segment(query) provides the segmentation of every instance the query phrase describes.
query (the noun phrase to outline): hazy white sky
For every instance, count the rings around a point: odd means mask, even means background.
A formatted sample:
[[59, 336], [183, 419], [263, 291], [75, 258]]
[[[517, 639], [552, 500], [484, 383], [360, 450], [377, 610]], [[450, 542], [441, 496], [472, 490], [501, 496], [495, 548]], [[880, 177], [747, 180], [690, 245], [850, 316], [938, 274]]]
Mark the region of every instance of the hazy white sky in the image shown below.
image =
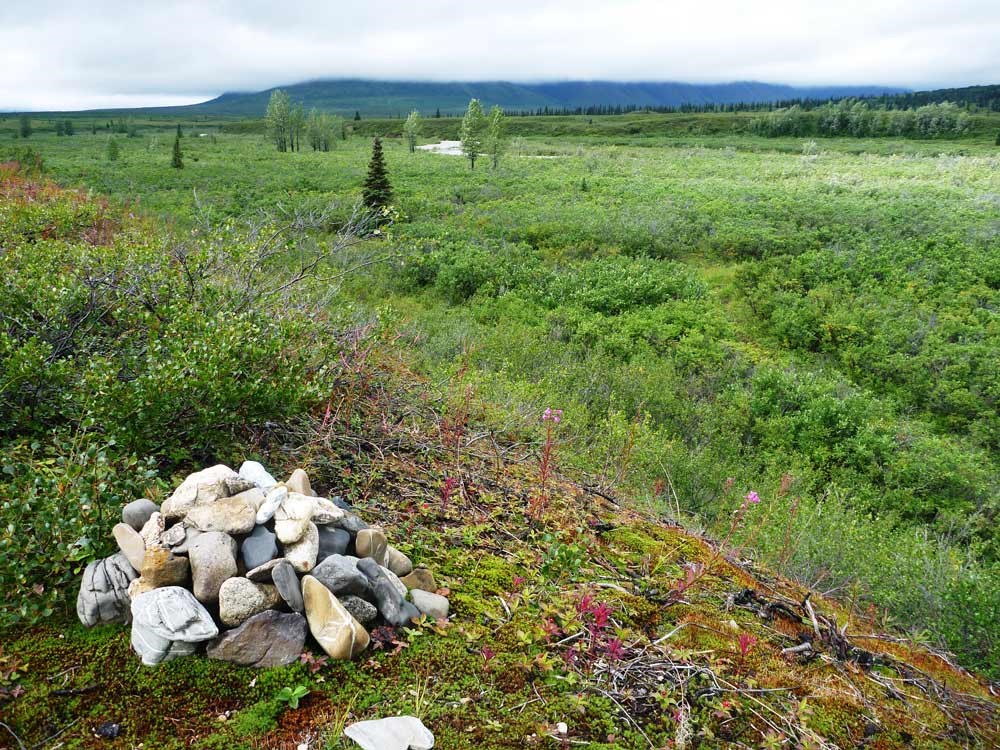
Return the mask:
[[797, 84], [878, 84], [920, 88], [1000, 82], [1000, 0], [610, 0], [504, 0], [500, 2], [303, 0], [293, 3], [253, 0], [0, 0], [0, 109], [65, 109], [188, 103], [233, 90], [256, 90], [321, 77], [458, 80], [499, 79], [525, 81], [564, 79], [720, 81], [749, 80]]

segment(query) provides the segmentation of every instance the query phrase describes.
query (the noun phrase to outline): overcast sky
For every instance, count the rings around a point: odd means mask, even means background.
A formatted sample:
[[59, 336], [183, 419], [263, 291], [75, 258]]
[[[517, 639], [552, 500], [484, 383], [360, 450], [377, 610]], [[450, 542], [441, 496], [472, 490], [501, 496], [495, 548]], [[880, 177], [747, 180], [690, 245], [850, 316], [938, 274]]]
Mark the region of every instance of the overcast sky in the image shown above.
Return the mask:
[[797, 84], [878, 84], [920, 88], [1000, 82], [1000, 0], [629, 0], [501, 0], [497, 2], [300, 0], [295, 3], [249, 0], [0, 0], [0, 110], [68, 109], [189, 103], [234, 90], [258, 90], [313, 78], [360, 77], [400, 79], [537, 81], [563, 79], [721, 81], [748, 80]]

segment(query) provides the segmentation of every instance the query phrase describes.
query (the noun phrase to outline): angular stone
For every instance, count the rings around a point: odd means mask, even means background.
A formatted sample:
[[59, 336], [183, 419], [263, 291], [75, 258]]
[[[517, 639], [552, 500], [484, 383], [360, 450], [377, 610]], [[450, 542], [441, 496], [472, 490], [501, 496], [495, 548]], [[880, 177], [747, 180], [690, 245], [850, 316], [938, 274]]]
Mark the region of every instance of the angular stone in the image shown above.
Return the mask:
[[353, 506], [347, 502], [340, 496], [333, 496], [328, 499], [336, 506], [341, 509], [349, 512], [353, 511]]
[[188, 554], [190, 547], [199, 536], [204, 533], [196, 529], [184, 527], [182, 522], [169, 529], [164, 533], [169, 535], [173, 529], [179, 527], [184, 529], [184, 535], [180, 543], [172, 546], [172, 550], [178, 554]]
[[350, 533], [352, 537], [363, 530], [369, 528], [368, 524], [356, 515], [348, 512], [345, 516], [332, 524]]
[[278, 550], [275, 534], [263, 526], [255, 526], [251, 534], [244, 539], [241, 546], [241, 553], [244, 564], [247, 569], [255, 569], [278, 556]]
[[412, 619], [419, 617], [420, 613], [413, 604], [405, 600], [388, 575], [388, 571], [380, 566], [371, 558], [362, 558], [357, 564], [358, 570], [366, 576], [372, 589], [380, 614], [392, 625], [398, 627], [409, 624]]
[[277, 510], [283, 503], [288, 495], [288, 491], [285, 486], [279, 484], [268, 491], [263, 502], [258, 507], [256, 515], [256, 521], [257, 525], [266, 523], [273, 518]]
[[145, 544], [140, 533], [129, 525], [124, 523], [118, 523], [112, 528], [112, 533], [122, 553], [137, 572], [141, 570], [145, 552]]
[[136, 572], [123, 554], [119, 552], [107, 558], [89, 563], [84, 571], [77, 600], [77, 613], [81, 623], [88, 627], [103, 623], [116, 622], [128, 623], [131, 617], [128, 590], [129, 585], [136, 576]]
[[223, 582], [219, 591], [219, 617], [222, 624], [231, 627], [237, 626], [253, 615], [276, 606], [280, 603], [280, 597], [274, 585], [255, 583], [244, 577], [232, 577]]
[[245, 501], [251, 506], [253, 507], [255, 514], [266, 498], [266, 493], [255, 486], [245, 491], [232, 496], [232, 498], [239, 498]]
[[318, 529], [314, 523], [309, 522], [306, 532], [299, 541], [284, 546], [284, 556], [299, 573], [306, 573], [313, 569], [316, 563], [318, 553], [319, 541]]
[[317, 497], [313, 498], [314, 506], [312, 521], [319, 525], [333, 524], [344, 517], [345, 512], [334, 504], [329, 499]]
[[367, 578], [358, 568], [358, 558], [344, 555], [334, 554], [325, 559], [313, 569], [312, 576], [316, 578], [334, 594], [354, 594], [364, 596], [370, 594], [370, 585]]
[[407, 576], [413, 569], [413, 565], [411, 560], [404, 554], [389, 544], [386, 550], [386, 561], [383, 566], [386, 567], [398, 576]]
[[290, 492], [278, 508], [274, 514], [275, 526], [275, 533], [282, 544], [291, 544], [300, 540], [308, 530], [314, 508], [313, 498], [297, 493]]
[[258, 489], [254, 483], [241, 477], [231, 477], [224, 480], [227, 496], [234, 496], [250, 492], [251, 490]]
[[386, 561], [387, 541], [384, 533], [380, 528], [372, 527], [358, 532], [355, 541], [356, 554], [360, 559], [369, 558], [373, 559], [379, 566], [384, 566]]
[[447, 618], [449, 613], [449, 602], [447, 598], [438, 594], [417, 589], [410, 592], [410, 596], [413, 603], [420, 612], [435, 620]]
[[127, 524], [137, 531], [141, 529], [149, 519], [152, 514], [160, 510], [158, 505], [147, 499], [137, 499], [125, 505], [122, 510], [122, 522]]
[[190, 545], [188, 551], [192, 572], [194, 596], [201, 602], [208, 603], [218, 601], [220, 587], [224, 581], [237, 575], [238, 568], [236, 563], [237, 543], [233, 538], [222, 532], [213, 531], [201, 533]]
[[307, 630], [307, 620], [300, 614], [278, 612], [274, 610], [266, 610], [250, 617], [238, 627], [226, 632], [208, 644], [207, 653], [208, 658], [228, 661], [247, 667], [270, 667], [288, 665], [296, 661], [303, 652]]
[[130, 600], [134, 600], [143, 594], [158, 588], [150, 582], [140, 576], [132, 581], [128, 588], [128, 595]]
[[293, 611], [302, 612], [304, 608], [300, 582], [295, 570], [289, 561], [281, 559], [271, 572], [271, 577], [280, 596]]
[[256, 508], [247, 501], [243, 494], [219, 499], [213, 502], [205, 504], [198, 503], [188, 511], [184, 519], [184, 526], [206, 532], [222, 532], [232, 535], [240, 535], [249, 533], [255, 526]]
[[186, 557], [178, 556], [165, 547], [159, 546], [147, 549], [141, 571], [141, 577], [145, 583], [152, 588], [183, 585], [187, 582], [189, 571], [189, 561]]
[[344, 735], [356, 742], [364, 750], [429, 750], [434, 747], [435, 740], [433, 735], [418, 718], [411, 716], [397, 716], [383, 719], [358, 722], [350, 725], [344, 731]]
[[304, 470], [300, 468], [295, 470], [284, 484], [288, 487], [289, 491], [311, 497], [315, 495], [312, 489], [308, 476]]
[[272, 581], [272, 575], [274, 568], [285, 561], [284, 558], [278, 557], [267, 562], [250, 570], [246, 573], [245, 577], [252, 581], [260, 583], [267, 583]]
[[140, 535], [143, 539], [144, 545], [147, 550], [154, 547], [162, 546], [162, 535], [165, 529], [165, 523], [163, 517], [159, 512], [154, 512], [149, 518], [140, 531]]
[[410, 590], [418, 589], [431, 592], [435, 592], [438, 588], [432, 571], [423, 566], [418, 566], [409, 574], [401, 578], [402, 583]]
[[350, 546], [351, 540], [350, 534], [342, 529], [323, 526], [318, 526], [319, 542], [319, 548], [316, 561], [320, 562], [331, 555], [336, 554], [345, 554]]
[[[177, 523], [163, 531], [160, 536], [160, 542], [164, 545], [173, 548], [177, 547], [185, 541], [186, 533], [185, 526], [181, 523]], [[180, 550], [174, 550], [179, 552]]]
[[209, 613], [187, 589], [172, 586], [155, 589], [139, 596], [132, 601], [131, 609], [133, 620], [131, 635], [132, 648], [142, 657], [143, 664], [155, 665], [164, 661], [193, 653], [200, 642], [212, 639], [218, 635], [218, 629]]
[[302, 590], [306, 614], [311, 633], [327, 654], [333, 659], [350, 659], [363, 651], [369, 643], [369, 635], [363, 626], [353, 618], [329, 589], [311, 575], [306, 575], [302, 580]]
[[259, 488], [266, 493], [277, 484], [277, 480], [267, 471], [263, 465], [255, 461], [244, 461], [240, 467], [238, 473], [240, 477], [252, 482]]
[[166, 501], [162, 505], [160, 511], [168, 522], [182, 519], [197, 503], [207, 504], [231, 494], [225, 480], [239, 479], [235, 471], [224, 465], [220, 464], [189, 475]]
[[366, 627], [373, 623], [378, 618], [378, 611], [375, 605], [357, 596], [348, 594], [337, 597], [346, 610], [357, 620]]

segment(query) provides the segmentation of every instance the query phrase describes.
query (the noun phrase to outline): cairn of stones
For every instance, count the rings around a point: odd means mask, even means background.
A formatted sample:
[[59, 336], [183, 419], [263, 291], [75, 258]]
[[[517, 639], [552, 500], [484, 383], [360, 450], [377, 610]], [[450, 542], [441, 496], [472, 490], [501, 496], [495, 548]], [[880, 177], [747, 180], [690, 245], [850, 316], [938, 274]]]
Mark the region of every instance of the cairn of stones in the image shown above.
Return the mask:
[[297, 468], [285, 482], [277, 482], [259, 462], [246, 461], [237, 472], [222, 464], [189, 475], [160, 506], [144, 498], [124, 506], [121, 521], [112, 531], [120, 552], [86, 566], [77, 602], [78, 617], [86, 627], [109, 622], [131, 623], [131, 645], [147, 666], [194, 653], [205, 643], [207, 657], [253, 667], [277, 666], [294, 662], [305, 651], [308, 634], [332, 659], [352, 659], [369, 646], [371, 630], [382, 625], [402, 627], [423, 616], [435, 620], [448, 617], [449, 601], [438, 593], [433, 574], [387, 543], [383, 529], [366, 524], [341, 497], [322, 498], [314, 495], [306, 472]]

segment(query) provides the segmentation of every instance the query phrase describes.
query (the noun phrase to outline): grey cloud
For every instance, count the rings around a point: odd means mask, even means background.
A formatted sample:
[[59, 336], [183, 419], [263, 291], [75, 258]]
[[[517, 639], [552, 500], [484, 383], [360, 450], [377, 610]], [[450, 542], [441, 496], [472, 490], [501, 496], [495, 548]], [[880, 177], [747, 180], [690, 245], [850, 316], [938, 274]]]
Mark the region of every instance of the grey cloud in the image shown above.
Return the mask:
[[796, 84], [864, 83], [924, 87], [1000, 81], [1000, 5], [993, 0], [844, 0], [837, 2], [716, 0], [698, 3], [637, 0], [602, 2], [591, 0], [512, 0], [493, 6], [437, 0], [416, 3], [307, 0], [294, 4], [241, 0], [159, 2], [99, 0], [73, 4], [62, 0], [9, 0], [0, 4], [0, 109], [42, 109], [177, 103], [201, 100], [226, 90], [252, 90], [319, 77], [359, 77], [446, 80], [630, 79], [705, 82], [753, 79]]

